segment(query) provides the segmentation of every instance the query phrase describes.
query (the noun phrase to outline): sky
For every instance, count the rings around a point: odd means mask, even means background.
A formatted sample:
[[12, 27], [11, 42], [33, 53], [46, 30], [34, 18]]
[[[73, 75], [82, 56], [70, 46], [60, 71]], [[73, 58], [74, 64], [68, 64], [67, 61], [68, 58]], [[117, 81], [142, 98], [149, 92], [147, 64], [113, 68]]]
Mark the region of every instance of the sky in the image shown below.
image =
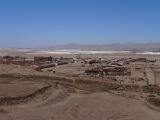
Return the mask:
[[150, 42], [160, 42], [160, 0], [0, 0], [0, 47], [43, 47], [50, 46], [67, 44], [71, 43], [84, 44], [104, 44], [115, 43]]

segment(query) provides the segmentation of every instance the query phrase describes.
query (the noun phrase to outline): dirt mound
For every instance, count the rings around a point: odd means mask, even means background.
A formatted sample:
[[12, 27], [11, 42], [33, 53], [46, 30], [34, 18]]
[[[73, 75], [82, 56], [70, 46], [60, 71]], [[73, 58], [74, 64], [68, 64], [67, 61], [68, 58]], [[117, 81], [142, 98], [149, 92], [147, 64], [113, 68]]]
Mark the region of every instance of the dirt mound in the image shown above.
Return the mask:
[[158, 107], [160, 107], [160, 98], [148, 98], [147, 101], [152, 104]]
[[43, 94], [46, 90], [50, 88], [52, 86], [47, 86], [42, 88], [38, 90], [37, 90], [34, 92], [30, 94], [25, 96], [13, 97], [1, 97], [0, 100], [0, 105], [12, 105], [24, 103], [32, 99], [38, 95], [39, 94]]

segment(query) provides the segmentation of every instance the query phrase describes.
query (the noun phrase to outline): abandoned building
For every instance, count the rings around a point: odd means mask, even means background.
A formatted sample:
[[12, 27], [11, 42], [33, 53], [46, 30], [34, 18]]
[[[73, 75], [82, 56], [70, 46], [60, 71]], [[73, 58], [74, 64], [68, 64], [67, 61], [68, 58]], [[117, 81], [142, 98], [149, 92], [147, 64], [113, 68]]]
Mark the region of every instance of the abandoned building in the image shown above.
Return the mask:
[[73, 58], [68, 58], [60, 57], [57, 61], [64, 63], [73, 63], [74, 59], [73, 61]]
[[95, 69], [87, 70], [86, 69], [85, 73], [90, 76], [99, 77], [103, 77], [103, 70], [98, 68], [93, 68]]
[[36, 56], [34, 58], [34, 62], [39, 62], [52, 61], [53, 59], [50, 55], [50, 57]]
[[130, 68], [126, 67], [117, 67], [109, 66], [111, 67], [106, 67], [102, 68], [104, 67], [95, 68], [88, 70], [85, 71], [86, 74], [90, 76], [97, 76], [101, 77], [114, 76], [130, 76], [131, 75], [131, 71]]
[[130, 68], [126, 67], [122, 67], [118, 66], [120, 67], [107, 67], [103, 68], [103, 73], [104, 71], [105, 76], [109, 76], [113, 75], [114, 76], [119, 75], [117, 76], [122, 76], [129, 75], [127, 76], [131, 75], [131, 71]]

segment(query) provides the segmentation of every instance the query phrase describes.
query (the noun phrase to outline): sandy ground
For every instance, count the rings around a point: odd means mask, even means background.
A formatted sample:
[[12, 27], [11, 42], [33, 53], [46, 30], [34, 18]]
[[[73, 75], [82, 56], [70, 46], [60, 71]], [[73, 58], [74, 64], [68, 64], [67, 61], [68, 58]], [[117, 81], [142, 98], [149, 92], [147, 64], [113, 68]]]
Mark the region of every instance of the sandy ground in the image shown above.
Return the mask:
[[6, 97], [11, 97], [24, 96], [30, 94], [38, 89], [40, 89], [48, 85], [42, 84], [38, 83], [40, 84], [38, 84], [34, 82], [14, 82], [7, 84], [8, 83], [2, 84], [0, 84], [0, 96], [3, 97], [1, 96]]
[[92, 94], [87, 95], [79, 94], [74, 94], [67, 98], [65, 101], [38, 107], [32, 107], [23, 106], [21, 109], [21, 106], [20, 106], [16, 108], [10, 108], [9, 112], [0, 114], [0, 119], [5, 120], [159, 120], [160, 116], [159, 112], [150, 109], [145, 106], [140, 102], [138, 101], [117, 96], [107, 93], [94, 93]]
[[14, 74], [29, 75], [44, 75], [44, 73], [40, 72], [37, 71], [32, 68], [28, 67], [24, 67], [15, 65], [10, 65], [0, 64], [0, 74]]
[[[0, 83], [0, 87], [2, 91], [0, 92], [1, 98], [4, 94], [1, 93], [9, 93], [5, 95], [9, 97], [4, 101], [0, 98], [0, 120], [159, 120], [160, 116], [160, 112], [157, 111], [146, 106], [143, 101], [138, 100], [120, 96], [107, 92], [101, 91], [98, 92], [88, 91], [82, 87], [80, 89], [73, 86], [67, 85], [67, 83], [61, 83], [57, 84], [56, 81], [58, 80], [44, 79], [28, 78], [24, 78], [1, 77]], [[47, 86], [45, 85], [51, 85], [47, 89], [41, 90]], [[8, 88], [5, 90], [6, 86]]]
[[72, 63], [64, 65], [48, 68], [42, 70], [45, 71], [52, 69], [50, 70], [56, 71], [56, 73], [71, 74], [77, 75], [82, 74], [86, 71], [85, 70], [89, 68], [89, 65], [84, 66], [86, 67], [81, 67], [81, 64], [77, 64]]

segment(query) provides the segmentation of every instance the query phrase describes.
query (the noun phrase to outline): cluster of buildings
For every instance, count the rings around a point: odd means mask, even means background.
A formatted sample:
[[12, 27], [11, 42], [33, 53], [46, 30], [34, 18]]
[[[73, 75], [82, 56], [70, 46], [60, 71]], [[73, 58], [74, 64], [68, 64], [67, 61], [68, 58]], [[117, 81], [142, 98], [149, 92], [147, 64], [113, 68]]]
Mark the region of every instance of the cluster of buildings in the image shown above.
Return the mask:
[[[140, 70], [140, 69], [145, 67], [146, 66], [141, 67], [141, 65], [136, 64], [139, 62], [148, 63], [148, 62], [153, 63], [157, 61], [153, 60], [148, 60], [145, 58], [113, 58], [109, 59], [105, 58], [93, 58], [85, 57], [87, 58], [76, 56], [78, 57], [64, 57], [57, 57], [47, 56], [49, 57], [41, 56], [34, 56], [33, 58], [29, 58], [18, 56], [3, 56], [1, 57], [0, 58], [0, 64], [11, 64], [23, 66], [32, 67], [36, 68], [36, 70], [41, 70], [45, 68], [55, 67], [61, 65], [72, 63], [81, 65], [82, 67], [87, 66], [88, 66], [86, 70], [85, 69], [85, 74], [88, 76], [96, 76], [100, 77], [111, 76], [130, 76], [132, 70], [131, 65], [134, 65], [136, 70]], [[135, 63], [136, 63], [135, 66], [134, 64]]]
[[94, 67], [91, 67], [85, 71], [86, 75], [91, 76], [99, 77], [112, 76], [131, 76], [131, 72], [132, 70], [131, 65], [132, 67], [133, 63], [137, 64], [138, 63], [153, 63], [157, 61], [153, 60], [148, 60], [145, 58], [116, 58], [112, 59], [103, 59], [103, 60], [101, 59], [93, 60], [88, 63]]
[[14, 56], [2, 56], [4, 57], [0, 57], [0, 64], [11, 64], [25, 66], [30, 66], [34, 64], [34, 60], [32, 59], [28, 59], [24, 57], [16, 56], [12, 57]]
[[29, 58], [18, 56], [1, 56], [0, 59], [0, 64], [10, 64], [24, 66], [32, 67], [35, 66], [38, 68], [40, 68], [54, 66], [66, 64], [73, 62], [73, 58], [64, 58], [62, 57], [56, 58], [49, 56], [50, 57], [38, 56], [34, 56], [33, 58]]

